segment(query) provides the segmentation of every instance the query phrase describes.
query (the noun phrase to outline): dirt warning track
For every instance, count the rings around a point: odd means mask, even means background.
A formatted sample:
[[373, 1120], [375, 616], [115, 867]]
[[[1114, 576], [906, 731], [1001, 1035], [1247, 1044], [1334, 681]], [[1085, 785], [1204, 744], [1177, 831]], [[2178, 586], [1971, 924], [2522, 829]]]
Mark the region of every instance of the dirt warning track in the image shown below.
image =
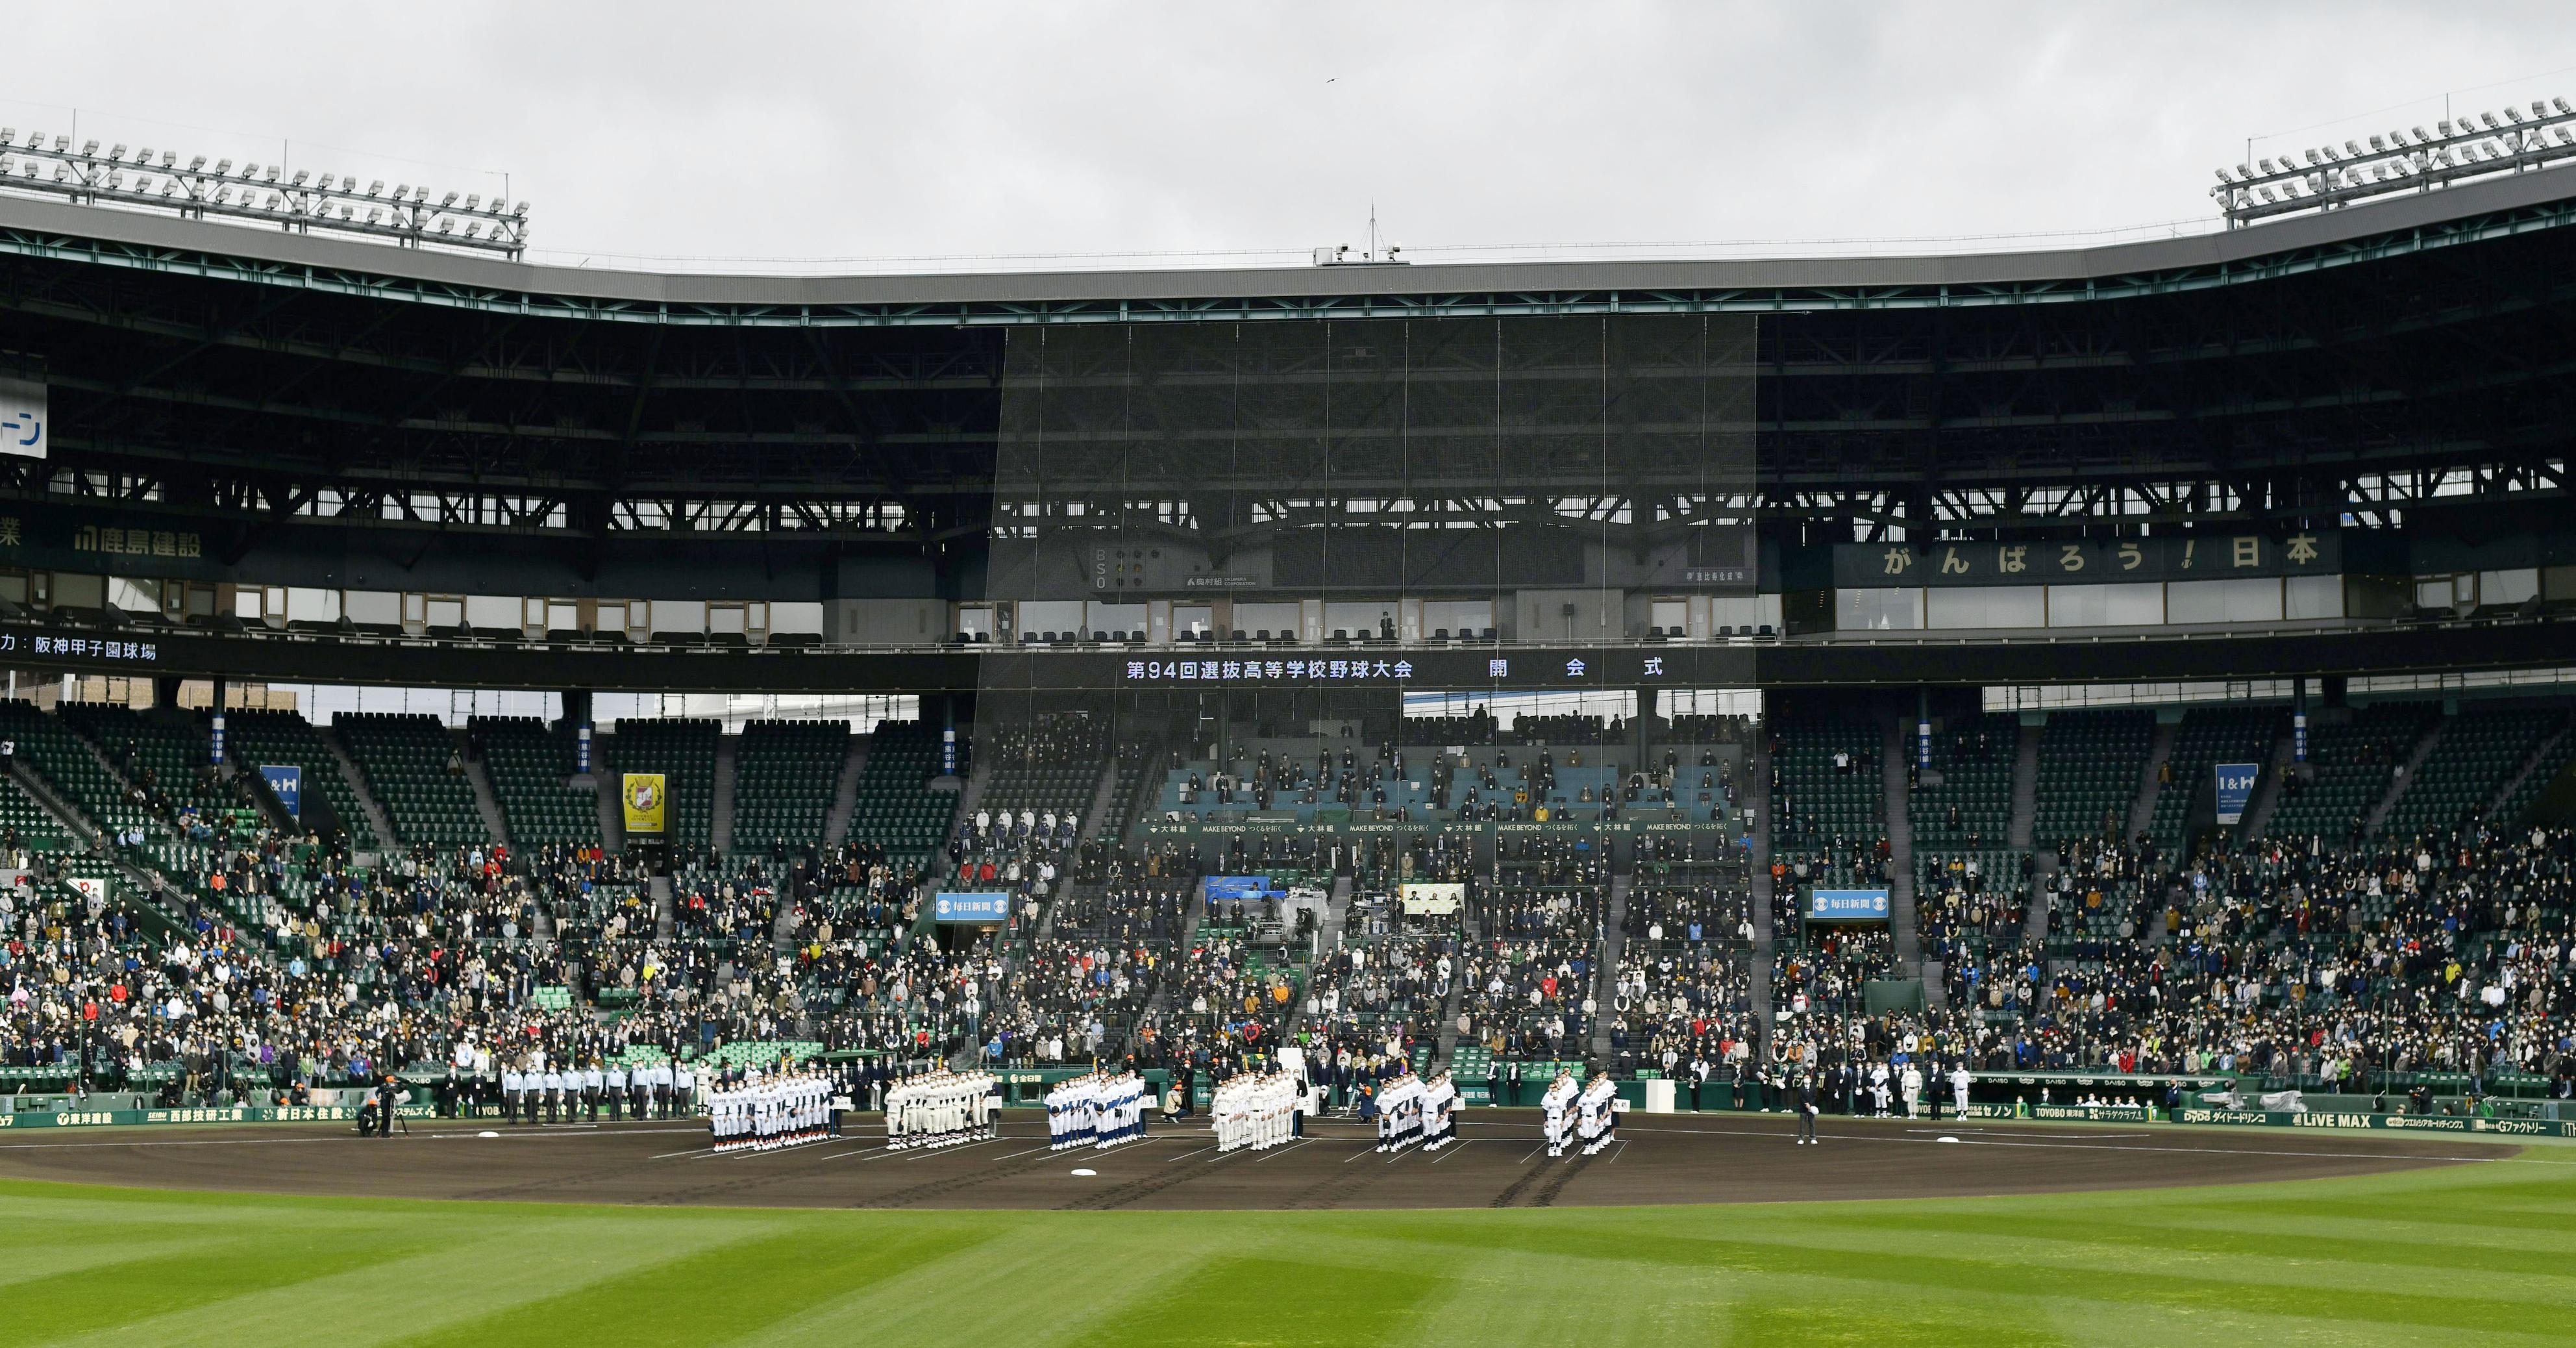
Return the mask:
[[2516, 1154], [2514, 1146], [2406, 1136], [1825, 1119], [1819, 1147], [1794, 1146], [1789, 1117], [1757, 1114], [1629, 1115], [1616, 1145], [1592, 1157], [1546, 1158], [1532, 1110], [1475, 1110], [1462, 1119], [1462, 1145], [1382, 1155], [1362, 1127], [1338, 1119], [1311, 1125], [1305, 1141], [1265, 1152], [1218, 1154], [1205, 1128], [1184, 1125], [1109, 1151], [1049, 1152], [1037, 1117], [1012, 1116], [998, 1139], [927, 1151], [886, 1151], [870, 1119], [854, 1120], [849, 1138], [777, 1153], [713, 1156], [702, 1129], [674, 1123], [516, 1128], [439, 1120], [380, 1141], [324, 1125], [100, 1130], [0, 1137], [0, 1178], [246, 1192], [480, 1200], [793, 1207], [1129, 1210], [1550, 1207], [1963, 1196], [2272, 1181], [2498, 1161]]

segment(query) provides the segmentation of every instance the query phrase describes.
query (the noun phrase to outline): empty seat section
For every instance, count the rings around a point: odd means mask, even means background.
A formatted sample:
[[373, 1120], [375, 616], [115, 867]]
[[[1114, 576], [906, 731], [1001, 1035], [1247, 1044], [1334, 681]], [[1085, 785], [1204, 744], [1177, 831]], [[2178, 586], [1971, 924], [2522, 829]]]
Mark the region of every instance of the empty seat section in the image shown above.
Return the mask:
[[460, 747], [443, 722], [433, 715], [350, 713], [335, 718], [334, 729], [402, 844], [446, 847], [494, 842], [476, 804], [472, 787], [465, 776]]
[[803, 849], [821, 846], [839, 774], [849, 746], [849, 727], [845, 721], [757, 721], [747, 724], [737, 746], [735, 802], [730, 845], [736, 852]]
[[2033, 835], [2034, 847], [2064, 851], [2068, 842], [2084, 838], [2122, 838], [2142, 781], [2154, 738], [2154, 719], [2151, 710], [2062, 710], [2050, 714], [2041, 736]]
[[469, 728], [511, 841], [521, 848], [599, 842], [601, 831], [596, 787], [580, 788], [567, 784], [576, 767], [577, 749], [572, 733], [554, 729], [534, 718], [477, 717]]
[[2164, 855], [2181, 858], [2192, 840], [2185, 836], [2192, 808], [2201, 791], [2210, 784], [2216, 765], [2239, 763], [2268, 764], [2275, 739], [2287, 729], [2287, 713], [2279, 707], [2224, 705], [2191, 707], [2178, 726], [2167, 763], [2169, 771], [2156, 796], [2148, 834]]
[[259, 710], [227, 713], [227, 756], [239, 772], [256, 773], [260, 765], [300, 766], [308, 828], [323, 822], [310, 803], [318, 795], [355, 850], [373, 851], [391, 841], [377, 838], [356, 793], [340, 770], [338, 759], [322, 740], [317, 728], [296, 712]]
[[2340, 843], [2357, 838], [2370, 812], [2387, 793], [2396, 771], [2440, 714], [2435, 704], [2409, 701], [2375, 704], [2353, 709], [2347, 722], [2317, 726], [2311, 738], [2308, 774], [2284, 781], [2281, 799], [2266, 824], [2265, 836], [2276, 838], [2322, 836]]
[[892, 858], [917, 864], [927, 861], [941, 846], [957, 799], [954, 793], [930, 790], [928, 783], [940, 771], [940, 733], [921, 722], [881, 722], [871, 734], [868, 754], [858, 780], [848, 840], [883, 846]]

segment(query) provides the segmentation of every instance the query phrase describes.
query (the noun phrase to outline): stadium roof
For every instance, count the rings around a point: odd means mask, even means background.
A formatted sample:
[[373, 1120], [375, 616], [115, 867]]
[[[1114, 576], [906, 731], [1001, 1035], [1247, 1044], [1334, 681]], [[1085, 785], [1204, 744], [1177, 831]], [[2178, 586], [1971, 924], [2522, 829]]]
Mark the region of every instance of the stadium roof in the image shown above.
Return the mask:
[[2490, 178], [2232, 230], [2090, 248], [1889, 257], [1673, 261], [1577, 261], [808, 277], [654, 272], [541, 265], [0, 195], [0, 252], [489, 311], [655, 323], [801, 327], [1533, 313], [1757, 311], [1958, 306], [2097, 299], [2226, 285], [2576, 222], [2576, 164]]

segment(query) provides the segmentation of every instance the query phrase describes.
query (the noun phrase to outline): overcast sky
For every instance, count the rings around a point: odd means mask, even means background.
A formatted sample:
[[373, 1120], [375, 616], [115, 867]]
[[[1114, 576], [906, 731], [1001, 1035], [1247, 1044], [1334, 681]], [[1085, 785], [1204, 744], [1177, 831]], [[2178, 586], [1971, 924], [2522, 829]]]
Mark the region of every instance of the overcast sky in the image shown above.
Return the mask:
[[2446, 91], [2462, 112], [2576, 91], [2576, 29], [2567, 3], [1883, 4], [967, 4], [265, 4], [10, 5], [11, 76], [0, 122], [92, 138], [490, 193], [505, 171], [546, 259], [648, 266], [695, 258], [906, 270], [898, 259], [1062, 255], [1065, 265], [1129, 265], [1097, 254], [1236, 254], [1363, 242], [1372, 202], [1386, 235], [1426, 262], [1471, 245], [1606, 245], [1940, 238], [2103, 230], [2207, 220], [2213, 167], [2258, 154], [2438, 119]]

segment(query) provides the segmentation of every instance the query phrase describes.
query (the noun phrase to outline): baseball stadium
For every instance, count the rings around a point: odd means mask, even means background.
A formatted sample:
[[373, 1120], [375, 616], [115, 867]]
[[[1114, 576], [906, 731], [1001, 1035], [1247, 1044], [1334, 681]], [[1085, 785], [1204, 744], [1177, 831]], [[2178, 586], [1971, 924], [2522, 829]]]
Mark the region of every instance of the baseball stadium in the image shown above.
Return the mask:
[[2220, 169], [2209, 229], [2083, 248], [1692, 260], [1413, 261], [1376, 246], [1287, 265], [800, 276], [553, 266], [528, 252], [529, 204], [7, 127], [0, 148], [0, 1343], [548, 1344], [2519, 1343], [2576, 1338], [2576, 358], [2576, 111], [2551, 100]]

